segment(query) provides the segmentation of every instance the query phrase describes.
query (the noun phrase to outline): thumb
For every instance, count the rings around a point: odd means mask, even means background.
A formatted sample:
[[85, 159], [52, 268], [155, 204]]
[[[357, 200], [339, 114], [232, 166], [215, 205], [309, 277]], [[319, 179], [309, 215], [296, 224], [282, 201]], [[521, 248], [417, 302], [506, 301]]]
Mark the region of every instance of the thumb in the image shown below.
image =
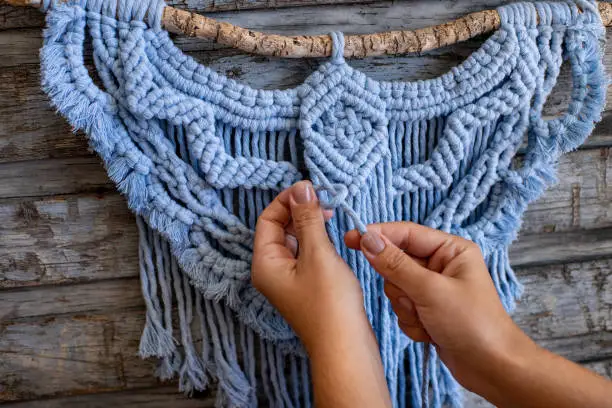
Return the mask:
[[325, 226], [324, 216], [318, 199], [312, 185], [309, 181], [302, 181], [295, 184], [291, 190], [290, 204], [291, 216], [300, 252], [308, 251], [312, 249], [320, 249], [326, 245], [331, 246]]
[[369, 231], [361, 237], [360, 244], [362, 250], [371, 265], [379, 274], [402, 290], [413, 300], [417, 303], [422, 299], [426, 298], [428, 293], [433, 290], [433, 285], [443, 278], [440, 274], [435, 273], [424, 267], [385, 237], [374, 231]]

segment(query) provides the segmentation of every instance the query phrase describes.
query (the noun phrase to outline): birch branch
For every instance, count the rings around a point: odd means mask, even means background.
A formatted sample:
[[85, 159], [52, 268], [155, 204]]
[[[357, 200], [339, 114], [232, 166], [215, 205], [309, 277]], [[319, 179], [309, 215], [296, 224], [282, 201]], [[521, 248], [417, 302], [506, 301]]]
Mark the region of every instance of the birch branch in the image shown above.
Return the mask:
[[[331, 55], [332, 43], [330, 35], [298, 36], [285, 36], [254, 31], [210, 18], [202, 15], [168, 6], [163, 10], [162, 25], [168, 32], [194, 37], [213, 39], [218, 43], [252, 54], [293, 58], [327, 57]], [[475, 12], [443, 24], [414, 30], [401, 30], [358, 35], [346, 35], [344, 54], [345, 58], [360, 58], [375, 56], [423, 52], [465, 41], [472, 38], [495, 31], [500, 25], [500, 16], [494, 9]], [[612, 26], [612, 3], [599, 2], [598, 7], [604, 26]], [[0, 0], [0, 1], [13, 6], [23, 6], [40, 7], [42, 0]]]

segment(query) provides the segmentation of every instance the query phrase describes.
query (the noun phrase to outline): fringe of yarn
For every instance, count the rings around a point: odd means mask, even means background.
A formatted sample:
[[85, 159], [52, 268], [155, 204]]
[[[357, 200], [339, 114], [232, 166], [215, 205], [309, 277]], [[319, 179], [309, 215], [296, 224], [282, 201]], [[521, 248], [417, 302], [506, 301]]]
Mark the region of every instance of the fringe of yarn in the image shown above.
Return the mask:
[[[178, 377], [180, 390], [188, 394], [217, 385], [217, 406], [252, 407], [259, 403], [283, 407], [312, 405], [308, 364], [298, 340], [283, 319], [249, 284], [252, 238], [257, 216], [280, 190], [307, 173], [318, 186], [324, 206], [340, 209], [328, 227], [331, 239], [362, 284], [366, 312], [376, 335], [394, 406], [461, 407], [460, 388], [431, 345], [416, 344], [401, 333], [388, 299], [382, 295], [384, 282], [356, 251], [348, 251], [342, 243], [342, 234], [353, 227], [365, 232], [365, 224], [399, 219], [410, 220], [472, 239], [480, 245], [503, 305], [510, 311], [522, 290], [509, 264], [507, 252], [527, 204], [539, 196], [553, 178], [556, 157], [582, 143], [599, 117], [607, 86], [597, 46], [603, 30], [593, 2], [580, 0], [584, 13], [569, 3], [513, 4], [499, 9], [502, 26], [467, 62], [439, 81], [381, 84], [350, 68], [342, 59], [342, 33], [334, 33], [334, 56], [298, 88], [284, 91], [256, 91], [216, 74], [180, 53], [160, 26], [162, 0], [81, 0], [67, 3], [45, 0], [44, 7], [51, 7], [41, 58], [43, 88], [76, 129], [84, 129], [115, 183], [138, 216], [140, 271], [147, 316], [139, 348], [141, 356], [159, 358], [158, 376], [163, 379]], [[567, 113], [550, 121], [542, 118], [542, 107], [556, 80], [564, 52], [572, 66], [573, 94]], [[95, 86], [82, 60], [86, 26], [94, 44], [94, 61], [105, 91]], [[520, 167], [510, 165], [527, 131], [528, 149]], [[545, 27], [537, 31], [536, 14]]]
[[180, 269], [166, 241], [143, 221], [141, 217], [137, 217], [139, 232], [140, 273], [146, 308], [146, 319], [140, 343], [139, 352], [142, 358], [156, 357], [159, 361], [156, 375], [163, 380], [178, 378], [180, 390], [188, 395], [206, 389], [213, 384], [217, 384], [216, 407], [257, 407], [260, 399], [276, 407], [308, 407], [312, 406], [308, 361], [304, 356], [288, 354], [271, 342], [260, 338], [254, 331], [236, 320], [231, 310], [222, 303], [206, 299], [190, 285], [188, 279]]

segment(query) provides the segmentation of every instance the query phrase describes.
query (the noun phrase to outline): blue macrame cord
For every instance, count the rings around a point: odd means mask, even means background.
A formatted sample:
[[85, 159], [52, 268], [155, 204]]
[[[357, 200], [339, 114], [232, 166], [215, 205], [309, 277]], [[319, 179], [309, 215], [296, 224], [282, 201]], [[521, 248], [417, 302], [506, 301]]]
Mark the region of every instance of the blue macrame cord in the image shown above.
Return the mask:
[[[304, 177], [312, 180], [325, 208], [338, 210], [328, 225], [329, 237], [362, 284], [365, 308], [377, 337], [394, 406], [461, 407], [461, 390], [431, 346], [415, 343], [402, 334], [383, 290], [383, 282], [361, 255], [342, 245], [343, 234], [354, 227], [363, 233], [368, 223], [409, 220], [471, 239], [480, 246], [503, 304], [510, 312], [522, 290], [508, 262], [508, 247], [514, 239], [527, 204], [541, 195], [545, 187], [554, 181], [555, 163], [561, 154], [576, 148], [590, 134], [603, 109], [607, 82], [601, 61], [604, 30], [595, 2], [516, 3], [498, 8], [502, 26], [464, 62], [439, 78], [414, 82], [379, 82], [350, 67], [343, 58], [344, 40], [342, 33], [332, 33], [333, 55], [297, 87], [284, 90], [258, 90], [218, 74], [180, 51], [161, 27], [162, 0], [81, 0], [65, 2], [43, 1], [48, 13], [41, 58], [42, 85], [59, 111], [77, 129], [84, 129], [92, 148], [101, 156], [108, 173], [138, 217], [141, 286], [146, 305], [146, 321], [139, 349], [141, 356], [159, 358], [157, 375], [164, 380], [178, 376], [180, 390], [190, 393], [217, 384], [217, 406], [257, 407], [259, 394], [272, 406], [307, 407], [312, 404], [307, 356], [295, 335], [275, 309], [250, 284], [253, 232], [257, 216], [278, 192]], [[570, 62], [573, 85], [572, 97], [565, 114], [552, 119], [542, 118], [542, 108], [558, 77], [563, 60]], [[86, 37], [92, 41], [95, 70], [101, 86], [94, 84], [82, 59]], [[520, 164], [512, 161], [527, 134], [527, 146]]]

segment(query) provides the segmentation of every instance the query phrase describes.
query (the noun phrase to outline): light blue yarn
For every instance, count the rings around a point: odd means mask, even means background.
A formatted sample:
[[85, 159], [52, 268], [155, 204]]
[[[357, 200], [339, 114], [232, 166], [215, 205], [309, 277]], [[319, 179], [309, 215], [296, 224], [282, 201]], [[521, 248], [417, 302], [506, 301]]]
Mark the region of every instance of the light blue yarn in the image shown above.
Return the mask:
[[[480, 245], [503, 305], [511, 311], [522, 289], [509, 264], [507, 248], [514, 239], [527, 204], [538, 197], [553, 180], [558, 156], [579, 146], [591, 132], [603, 109], [607, 80], [603, 71], [601, 46], [604, 29], [594, 1], [511, 4], [498, 9], [502, 27], [461, 65], [437, 79], [413, 82], [378, 82], [351, 68], [344, 59], [343, 33], [332, 33], [332, 58], [295, 88], [286, 90], [257, 90], [216, 73], [180, 52], [161, 26], [162, 0], [80, 0], [67, 2], [42, 1], [48, 15], [41, 57], [43, 87], [56, 107], [76, 129], [83, 129], [131, 208], [139, 217], [142, 288], [148, 310], [139, 353], [160, 358], [159, 376], [165, 379], [177, 375], [183, 392], [198, 390], [218, 381], [217, 406], [257, 406], [258, 386], [273, 406], [309, 407], [312, 402], [307, 361], [301, 346], [287, 323], [250, 284], [253, 231], [258, 215], [279, 191], [302, 178], [312, 179], [324, 207], [339, 210], [328, 225], [329, 237], [362, 283], [365, 309], [378, 339], [388, 384], [395, 406], [461, 407], [460, 388], [434, 351], [403, 336], [388, 301], [383, 295], [383, 282], [359, 253], [345, 249], [342, 235], [353, 227], [364, 233], [368, 223], [401, 220], [411, 220], [468, 238]], [[566, 113], [552, 120], [541, 117], [544, 104], [556, 81], [564, 58], [571, 64], [574, 90]], [[82, 60], [86, 30], [93, 44], [95, 68], [103, 89], [94, 85]], [[520, 165], [511, 163], [527, 134], [527, 150]], [[171, 322], [175, 305], [179, 322]]]

